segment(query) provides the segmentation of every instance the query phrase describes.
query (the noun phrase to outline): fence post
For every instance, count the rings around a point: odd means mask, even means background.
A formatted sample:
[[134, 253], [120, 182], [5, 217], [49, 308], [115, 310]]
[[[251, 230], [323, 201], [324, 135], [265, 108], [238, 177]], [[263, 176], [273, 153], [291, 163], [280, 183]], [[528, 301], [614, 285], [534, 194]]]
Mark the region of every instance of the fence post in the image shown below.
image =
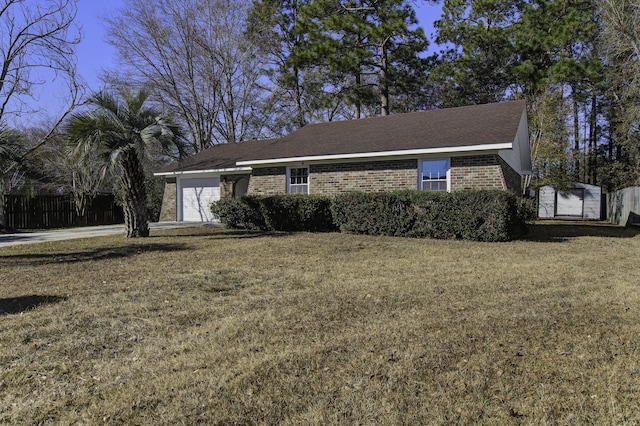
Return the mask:
[[5, 210], [6, 210], [6, 205], [7, 199], [6, 195], [2, 194], [2, 198], [0, 201], [0, 230], [3, 229], [7, 229]]

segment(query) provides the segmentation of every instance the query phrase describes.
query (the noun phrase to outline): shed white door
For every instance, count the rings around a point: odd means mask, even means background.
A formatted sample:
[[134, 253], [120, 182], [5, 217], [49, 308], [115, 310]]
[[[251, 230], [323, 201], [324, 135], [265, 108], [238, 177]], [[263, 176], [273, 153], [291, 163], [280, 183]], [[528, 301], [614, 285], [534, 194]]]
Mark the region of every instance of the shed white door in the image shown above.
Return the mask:
[[188, 221], [205, 222], [213, 220], [213, 216], [210, 210], [211, 203], [220, 199], [220, 181], [219, 177], [212, 177], [208, 178], [193, 178], [181, 180], [182, 196], [182, 221]]
[[562, 191], [558, 191], [556, 205], [556, 216], [575, 216], [582, 217], [583, 213], [584, 197], [584, 189], [573, 189], [575, 190]]
[[553, 218], [555, 214], [555, 190], [550, 186], [544, 186], [539, 189], [539, 210], [538, 214], [539, 218]]

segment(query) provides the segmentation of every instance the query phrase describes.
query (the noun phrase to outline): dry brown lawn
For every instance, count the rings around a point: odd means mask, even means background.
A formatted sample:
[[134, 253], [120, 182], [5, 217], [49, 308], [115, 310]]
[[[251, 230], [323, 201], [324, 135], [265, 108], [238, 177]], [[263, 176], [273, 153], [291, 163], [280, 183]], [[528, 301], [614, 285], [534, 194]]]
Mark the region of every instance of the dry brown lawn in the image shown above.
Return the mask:
[[640, 424], [640, 233], [602, 224], [548, 222], [536, 224], [526, 240], [497, 244], [326, 234], [264, 234], [201, 228], [167, 231], [133, 242], [112, 237], [18, 246], [0, 250], [0, 423], [7, 424], [447, 424]]

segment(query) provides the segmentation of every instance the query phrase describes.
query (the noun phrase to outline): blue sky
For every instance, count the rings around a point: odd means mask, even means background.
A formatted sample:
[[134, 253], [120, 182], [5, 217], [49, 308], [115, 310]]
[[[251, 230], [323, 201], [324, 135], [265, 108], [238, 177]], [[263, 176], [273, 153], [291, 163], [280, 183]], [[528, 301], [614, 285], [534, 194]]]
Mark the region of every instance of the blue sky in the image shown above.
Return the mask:
[[[100, 79], [103, 70], [114, 68], [117, 60], [117, 52], [105, 42], [105, 29], [104, 16], [115, 14], [123, 5], [123, 0], [110, 0], [106, 1], [90, 0], [79, 0], [78, 5], [77, 25], [82, 27], [83, 39], [77, 48], [78, 74], [88, 83], [89, 91], [99, 90], [102, 85]], [[430, 5], [421, 0], [416, 0], [415, 4], [419, 22], [430, 40], [434, 31], [432, 24], [434, 20], [439, 18], [441, 7]], [[46, 92], [40, 97], [39, 104], [49, 110], [50, 114], [54, 115], [58, 104], [57, 99], [62, 95], [56, 94], [55, 87], [49, 87]]]
[[78, 72], [87, 82], [91, 88], [96, 89], [100, 87], [99, 77], [102, 70], [113, 66], [117, 58], [116, 51], [109, 45], [105, 41], [105, 25], [103, 17], [108, 14], [110, 15], [116, 13], [122, 6], [122, 0], [97, 1], [95, 0], [79, 0], [78, 7], [77, 24], [82, 27], [83, 39], [77, 49], [78, 65]]
[[[79, 0], [77, 23], [83, 27], [84, 38], [77, 50], [79, 72], [93, 89], [98, 89], [100, 85], [99, 78], [102, 69], [112, 67], [116, 59], [116, 51], [104, 41], [105, 35], [105, 26], [103, 18], [105, 14], [114, 14], [123, 6], [122, 0], [110, 0], [106, 2], [91, 0]], [[432, 22], [440, 16], [440, 5], [434, 6], [420, 0], [416, 0], [416, 9], [419, 22], [431, 40], [433, 31]]]

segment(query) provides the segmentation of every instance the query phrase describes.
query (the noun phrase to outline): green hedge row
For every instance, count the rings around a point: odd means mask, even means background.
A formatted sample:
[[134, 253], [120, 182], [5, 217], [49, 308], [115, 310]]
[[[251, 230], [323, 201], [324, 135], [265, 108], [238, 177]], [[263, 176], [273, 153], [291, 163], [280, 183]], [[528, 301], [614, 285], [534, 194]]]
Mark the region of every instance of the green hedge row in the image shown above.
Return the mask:
[[517, 198], [511, 193], [503, 191], [461, 191], [449, 193], [407, 190], [383, 193], [349, 193], [336, 196], [332, 205], [334, 221], [341, 231], [374, 235], [386, 235], [435, 238], [442, 239], [461, 239], [479, 241], [503, 241], [512, 240], [521, 230], [524, 221], [519, 215]]
[[338, 195], [333, 198], [318, 196], [297, 195], [249, 196], [221, 200], [212, 206], [212, 211], [227, 227], [279, 231], [340, 231], [360, 234], [471, 240], [478, 241], [506, 241], [515, 238], [523, 229], [524, 221], [528, 219], [528, 210], [523, 202], [511, 193], [503, 191], [461, 191], [449, 193], [409, 190], [391, 192], [373, 193], [352, 192]]
[[331, 198], [322, 196], [308, 195], [290, 195], [256, 196], [248, 195], [242, 197], [223, 199], [213, 204], [211, 210], [213, 214], [219, 217], [221, 222], [231, 228], [289, 232], [304, 231], [333, 231], [338, 230], [333, 222], [331, 214]]

